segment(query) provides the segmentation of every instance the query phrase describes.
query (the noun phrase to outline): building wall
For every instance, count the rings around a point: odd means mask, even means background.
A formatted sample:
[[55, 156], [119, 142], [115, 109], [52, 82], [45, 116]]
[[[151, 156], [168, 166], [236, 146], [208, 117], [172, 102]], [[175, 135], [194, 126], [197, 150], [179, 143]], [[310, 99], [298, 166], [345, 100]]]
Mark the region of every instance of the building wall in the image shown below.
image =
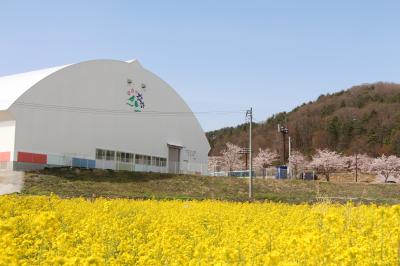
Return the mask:
[[[58, 155], [65, 154], [94, 159], [96, 148], [141, 154], [168, 158], [168, 143], [183, 146], [181, 160], [189, 160], [193, 164], [207, 163], [209, 144], [196, 118], [190, 114], [191, 110], [170, 86], [150, 72], [144, 69], [135, 61], [131, 63], [109, 60], [98, 60], [71, 65], [49, 76], [35, 85], [18, 99], [9, 109], [17, 122], [15, 133], [15, 152], [26, 152]], [[132, 88], [138, 90], [143, 94], [145, 106], [144, 111], [154, 113], [148, 114], [134, 111], [127, 103], [129, 97], [128, 93]], [[184, 159], [188, 150], [190, 155], [188, 159]], [[142, 90], [142, 83], [147, 87]]]
[[14, 152], [15, 130], [15, 121], [0, 121], [0, 162], [4, 162], [11, 161], [13, 160]]

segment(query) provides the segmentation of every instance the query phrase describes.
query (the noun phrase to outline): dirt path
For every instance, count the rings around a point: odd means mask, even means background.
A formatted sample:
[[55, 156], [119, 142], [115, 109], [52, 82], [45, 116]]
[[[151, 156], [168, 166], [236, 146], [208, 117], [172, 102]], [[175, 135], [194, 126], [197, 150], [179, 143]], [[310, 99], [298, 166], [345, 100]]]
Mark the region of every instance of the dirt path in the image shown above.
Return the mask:
[[23, 178], [24, 174], [23, 172], [19, 172], [7, 170], [0, 170], [0, 195], [8, 194], [21, 191], [23, 184]]

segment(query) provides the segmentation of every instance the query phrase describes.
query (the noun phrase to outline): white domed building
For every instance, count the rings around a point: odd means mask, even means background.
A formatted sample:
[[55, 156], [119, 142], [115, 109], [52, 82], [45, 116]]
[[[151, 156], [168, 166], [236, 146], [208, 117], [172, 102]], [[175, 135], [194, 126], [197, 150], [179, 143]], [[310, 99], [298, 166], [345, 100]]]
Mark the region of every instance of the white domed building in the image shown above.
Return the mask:
[[55, 166], [64, 166], [121, 170], [206, 174], [208, 155], [210, 146], [198, 121], [186, 103], [168, 84], [149, 71], [143, 68], [136, 59], [128, 62], [112, 60], [94, 60], [75, 64], [8, 76], [0, 77], [0, 165], [20, 169], [31, 169]]

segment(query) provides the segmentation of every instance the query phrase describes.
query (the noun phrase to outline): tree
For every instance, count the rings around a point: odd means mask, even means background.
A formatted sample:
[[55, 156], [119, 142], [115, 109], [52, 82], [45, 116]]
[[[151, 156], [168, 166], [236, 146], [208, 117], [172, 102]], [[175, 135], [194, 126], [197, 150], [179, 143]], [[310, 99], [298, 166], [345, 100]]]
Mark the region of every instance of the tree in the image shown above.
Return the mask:
[[309, 166], [314, 169], [319, 173], [323, 174], [328, 182], [329, 180], [330, 182], [330, 174], [346, 167], [346, 162], [342, 156], [336, 152], [325, 149], [323, 150], [317, 150], [316, 154], [312, 157], [312, 160]]
[[[254, 158], [253, 162], [254, 168], [263, 169], [273, 165], [271, 164], [279, 158], [279, 155], [275, 152], [267, 148], [263, 150], [264, 149], [259, 148], [259, 151], [256, 157]], [[264, 176], [265, 176], [264, 172], [263, 175]]]
[[371, 168], [370, 166], [371, 171], [378, 175], [378, 177], [382, 177], [384, 178], [384, 182], [387, 183], [387, 182], [390, 177], [394, 178], [398, 178], [399, 177], [400, 169], [400, 159], [397, 157], [393, 155], [389, 156], [382, 155], [381, 157], [376, 158], [372, 161]]
[[241, 154], [239, 153], [241, 149], [239, 146], [233, 144], [228, 142], [227, 144], [226, 142], [226, 148], [221, 152], [222, 156], [222, 165], [228, 169], [230, 171], [241, 168], [242, 164], [241, 159]]
[[307, 161], [303, 154], [298, 151], [292, 151], [290, 156], [289, 159], [290, 170], [291, 170], [295, 178], [296, 177], [298, 176], [298, 172], [302, 169], [304, 169], [307, 163]]
[[373, 158], [372, 158], [365, 154], [353, 154], [353, 155], [345, 157], [346, 164], [346, 168], [351, 172], [355, 172], [355, 182], [359, 181], [358, 180], [358, 173], [365, 172], [369, 172], [370, 168]]
[[220, 156], [210, 156], [208, 159], [208, 172], [211, 173], [211, 172], [214, 173], [218, 171], [220, 171], [220, 169], [223, 163], [223, 158]]
[[331, 148], [336, 148], [339, 141], [339, 137], [341, 136], [341, 131], [342, 123], [339, 118], [338, 116], [334, 116], [332, 120], [330, 120], [327, 126], [327, 132], [329, 133], [330, 137], [330, 144]]

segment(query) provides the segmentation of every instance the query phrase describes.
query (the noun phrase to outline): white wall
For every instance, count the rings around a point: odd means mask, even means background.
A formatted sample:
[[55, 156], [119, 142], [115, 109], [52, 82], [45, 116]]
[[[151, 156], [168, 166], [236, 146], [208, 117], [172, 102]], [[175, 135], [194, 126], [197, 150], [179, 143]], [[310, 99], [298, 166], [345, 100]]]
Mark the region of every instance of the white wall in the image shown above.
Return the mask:
[[10, 157], [11, 155], [11, 160], [13, 157], [14, 146], [15, 140], [15, 121], [0, 121], [0, 152], [11, 152]]
[[[192, 163], [206, 163], [208, 157], [209, 145], [203, 132], [196, 118], [191, 114], [182, 115], [181, 112], [192, 112], [189, 108], [170, 86], [150, 72], [144, 69], [135, 61], [131, 63], [109, 60], [99, 60], [80, 63], [67, 67], [49, 76], [34, 86], [24, 94], [8, 109], [15, 117], [17, 122], [15, 150], [31, 152], [57, 154], [64, 153], [85, 155], [94, 159], [96, 147], [107, 149], [168, 158], [168, 148], [167, 143], [182, 145], [187, 149], [196, 151], [196, 157]], [[146, 84], [144, 93], [145, 112], [164, 112], [181, 113], [168, 115], [136, 113], [126, 103], [127, 99], [128, 79], [132, 80], [135, 85]], [[76, 107], [90, 108], [82, 111]]]

